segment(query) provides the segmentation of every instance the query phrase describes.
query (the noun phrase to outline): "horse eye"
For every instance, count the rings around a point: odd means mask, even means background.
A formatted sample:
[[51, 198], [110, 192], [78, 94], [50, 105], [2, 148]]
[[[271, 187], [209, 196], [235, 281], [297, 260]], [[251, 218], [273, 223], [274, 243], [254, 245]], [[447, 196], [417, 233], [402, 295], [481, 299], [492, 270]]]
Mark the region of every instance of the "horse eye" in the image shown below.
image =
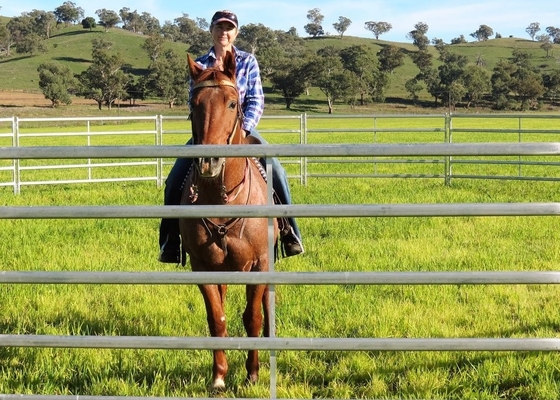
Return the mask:
[[232, 100], [229, 104], [228, 108], [231, 109], [235, 109], [237, 106], [237, 102], [233, 101]]

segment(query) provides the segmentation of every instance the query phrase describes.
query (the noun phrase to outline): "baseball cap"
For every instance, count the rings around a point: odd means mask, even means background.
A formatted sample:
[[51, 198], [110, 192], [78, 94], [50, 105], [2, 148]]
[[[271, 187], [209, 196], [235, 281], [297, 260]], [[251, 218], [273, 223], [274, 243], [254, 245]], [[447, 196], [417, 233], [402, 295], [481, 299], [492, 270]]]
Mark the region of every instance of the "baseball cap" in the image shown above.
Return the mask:
[[217, 11], [213, 16], [211, 22], [211, 26], [221, 22], [229, 22], [235, 26], [237, 29], [238, 25], [238, 20], [236, 14], [232, 12], [227, 10], [222, 10], [224, 11]]

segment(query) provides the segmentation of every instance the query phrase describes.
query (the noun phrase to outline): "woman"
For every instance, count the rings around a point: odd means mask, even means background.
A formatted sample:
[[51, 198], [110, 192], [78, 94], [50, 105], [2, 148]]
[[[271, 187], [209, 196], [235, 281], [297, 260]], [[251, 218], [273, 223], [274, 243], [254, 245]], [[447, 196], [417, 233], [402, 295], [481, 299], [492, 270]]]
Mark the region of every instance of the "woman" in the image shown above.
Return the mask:
[[[257, 138], [264, 144], [268, 143], [256, 132], [256, 127], [262, 115], [264, 108], [264, 97], [257, 60], [252, 54], [237, 49], [233, 44], [238, 34], [238, 22], [237, 17], [233, 12], [225, 10], [216, 12], [212, 18], [210, 26], [210, 32], [212, 36], [213, 46], [208, 53], [195, 60], [203, 67], [220, 67], [227, 52], [233, 52], [236, 62], [236, 81], [241, 105], [244, 116], [243, 127], [247, 134]], [[159, 261], [167, 263], [181, 263], [180, 239], [178, 224], [178, 219], [162, 219], [160, 227], [160, 252]], [[192, 163], [192, 159], [179, 158], [175, 163], [166, 180], [164, 195], [164, 205], [176, 205], [180, 204], [182, 185]], [[289, 226], [281, 232], [282, 247], [286, 257], [299, 254], [304, 252], [300, 233], [294, 218], [288, 218]], [[291, 197], [285, 171], [277, 159], [272, 158], [273, 178], [273, 187], [282, 204], [291, 204]], [[186, 144], [193, 143], [191, 138]]]

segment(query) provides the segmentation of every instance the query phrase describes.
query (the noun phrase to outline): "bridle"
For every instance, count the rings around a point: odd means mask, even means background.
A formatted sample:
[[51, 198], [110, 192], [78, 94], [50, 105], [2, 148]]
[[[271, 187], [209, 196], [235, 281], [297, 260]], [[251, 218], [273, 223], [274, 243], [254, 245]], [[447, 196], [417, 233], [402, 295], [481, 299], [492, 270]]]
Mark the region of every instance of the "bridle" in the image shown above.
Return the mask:
[[[206, 80], [199, 82], [194, 85], [192, 89], [193, 91], [197, 89], [210, 87], [214, 87], [225, 86], [234, 88], [238, 95], [238, 90], [236, 84], [231, 81], [223, 79], [224, 80]], [[232, 143], [235, 134], [239, 125], [239, 121], [243, 119], [243, 113], [241, 107], [238, 101], [237, 109], [238, 115], [236, 119], [232, 130], [228, 137], [227, 145]]]
[[[250, 185], [247, 193], [246, 206], [249, 202], [252, 179], [252, 171], [249, 164], [249, 160], [247, 158], [244, 169], [243, 178], [237, 186], [236, 194], [228, 195], [227, 189], [224, 182], [225, 178], [225, 163], [223, 164], [219, 175], [222, 181], [221, 190], [222, 199], [226, 204], [234, 200], [240, 193], [246, 182]], [[207, 218], [202, 218], [203, 223], [210, 236], [212, 236], [212, 231], [208, 225], [212, 225], [221, 240], [221, 246], [225, 256], [227, 256], [227, 234], [229, 229], [242, 219], [243, 221], [239, 236], [241, 239], [246, 222], [244, 218], [237, 217], [229, 220], [226, 224], [218, 224]], [[193, 90], [204, 88], [224, 86], [233, 87], [238, 94], [238, 90], [234, 82], [227, 80], [204, 80], [194, 85]], [[228, 146], [232, 144], [235, 134], [238, 130], [242, 133], [242, 129], [238, 129], [240, 121], [243, 121], [243, 113], [238, 100], [237, 107], [237, 116], [231, 132], [228, 136], [227, 142]], [[190, 199], [193, 204], [198, 200], [198, 187], [197, 182], [198, 173], [195, 172], [190, 189]]]

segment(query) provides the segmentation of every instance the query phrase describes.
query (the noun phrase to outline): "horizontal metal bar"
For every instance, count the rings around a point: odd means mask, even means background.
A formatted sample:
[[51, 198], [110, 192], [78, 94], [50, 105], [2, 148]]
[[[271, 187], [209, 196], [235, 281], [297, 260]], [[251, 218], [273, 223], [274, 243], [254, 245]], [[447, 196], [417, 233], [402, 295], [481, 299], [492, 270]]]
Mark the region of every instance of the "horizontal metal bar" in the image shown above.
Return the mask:
[[556, 114], [454, 114], [450, 115], [451, 119], [484, 119], [488, 118], [495, 119], [548, 119], [556, 119], [560, 118], [560, 115]]
[[61, 117], [53, 118], [33, 117], [17, 118], [19, 123], [32, 122], [49, 122], [72, 121], [121, 121], [148, 120], [153, 121], [157, 120], [157, 116], [132, 116], [124, 117], [120, 116], [116, 117], [110, 117], [104, 116], [102, 117]]
[[219, 337], [176, 337], [142, 336], [66, 336], [44, 335], [4, 335], [0, 336], [0, 347], [28, 347], [73, 348], [138, 349], [172, 349], [243, 350], [309, 350], [322, 351], [326, 350], [335, 351], [556, 351], [560, 350], [560, 338], [287, 338], [277, 337], [273, 338]]
[[254, 272], [247, 273], [239, 272], [191, 272], [185, 269], [185, 272], [101, 272], [79, 271], [0, 271], [0, 284], [124, 284], [165, 285], [202, 284], [238, 284], [242, 285], [253, 284], [295, 285], [449, 285], [556, 284], [560, 283], [560, 271], [488, 271], [466, 272], [348, 272]]
[[356, 204], [304, 205], [278, 205], [246, 206], [224, 205], [156, 206], [6, 206], [0, 207], [0, 219], [29, 219], [62, 218], [66, 219], [83, 218], [179, 218], [230, 217], [254, 218], [291, 216], [300, 217], [362, 217], [366, 216], [391, 217], [497, 216], [551, 216], [560, 215], [560, 202], [558, 203], [467, 203], [443, 204], [395, 204], [373, 205]]
[[560, 177], [542, 177], [526, 175], [527, 176], [509, 175], [485, 175], [463, 174], [456, 174], [450, 174], [450, 178], [480, 179], [495, 180], [500, 180], [523, 181], [560, 181]]
[[447, 114], [358, 114], [340, 115], [336, 114], [328, 115], [315, 115], [311, 114], [306, 116], [307, 119], [341, 119], [345, 118], [354, 119], [445, 119], [447, 116]]
[[20, 171], [29, 170], [42, 170], [65, 169], [91, 168], [110, 167], [135, 166], [150, 166], [157, 165], [157, 161], [140, 161], [136, 162], [117, 162], [101, 163], [95, 162], [87, 164], [45, 165], [21, 166], [19, 168]]
[[153, 130], [147, 131], [140, 130], [136, 131], [106, 131], [74, 132], [48, 133], [50, 132], [40, 133], [19, 133], [20, 139], [32, 137], [62, 137], [85, 136], [109, 136], [132, 135], [144, 135], [148, 134], [152, 135], [157, 134], [157, 130]]
[[494, 133], [498, 134], [507, 133], [513, 133], [517, 134], [521, 133], [526, 134], [560, 134], [560, 130], [544, 129], [537, 129], [515, 128], [457, 128], [450, 129], [451, 134], [456, 133]]
[[396, 128], [398, 127], [390, 128], [367, 128], [362, 128], [313, 128], [305, 130], [310, 133], [327, 133], [334, 132], [357, 133], [361, 132], [366, 133], [431, 133], [438, 133], [445, 132], [445, 128]]
[[261, 157], [312, 157], [321, 156], [325, 157], [362, 156], [430, 156], [445, 155], [452, 156], [487, 155], [560, 155], [560, 143], [494, 143], [426, 144], [407, 144], [313, 145], [303, 144], [281, 145], [231, 145], [163, 146], [159, 145], [133, 146], [56, 146], [0, 147], [0, 159], [40, 159], [63, 158], [73, 159], [78, 158], [114, 158], [179, 157], [185, 158], [226, 156], [231, 157], [246, 157], [250, 156]]
[[[122, 182], [145, 181], [156, 181], [157, 177], [154, 176], [150, 177], [135, 177], [132, 176], [124, 178], [97, 178], [85, 179], [63, 180], [32, 181], [20, 181], [18, 184], [21, 186], [50, 185], [68, 184], [91, 183]], [[13, 185], [12, 181], [9, 185]]]

